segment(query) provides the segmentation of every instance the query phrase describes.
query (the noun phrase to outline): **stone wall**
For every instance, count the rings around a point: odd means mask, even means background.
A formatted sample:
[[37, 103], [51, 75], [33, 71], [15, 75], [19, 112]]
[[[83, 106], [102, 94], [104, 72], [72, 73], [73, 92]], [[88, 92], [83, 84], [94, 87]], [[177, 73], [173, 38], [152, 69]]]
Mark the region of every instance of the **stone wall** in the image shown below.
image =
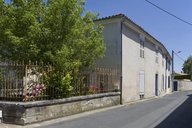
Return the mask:
[[192, 81], [178, 81], [179, 89], [181, 91], [185, 91], [192, 90]]
[[84, 96], [74, 97], [62, 99], [45, 101], [25, 102], [27, 103], [19, 102], [0, 102], [0, 108], [2, 108], [3, 114], [3, 122], [6, 123], [10, 123], [14, 124], [23, 125], [52, 119], [66, 116], [92, 110], [100, 108], [112, 106], [117, 105], [120, 103], [120, 93], [116, 92], [111, 92], [113, 93], [107, 93], [90, 95]]

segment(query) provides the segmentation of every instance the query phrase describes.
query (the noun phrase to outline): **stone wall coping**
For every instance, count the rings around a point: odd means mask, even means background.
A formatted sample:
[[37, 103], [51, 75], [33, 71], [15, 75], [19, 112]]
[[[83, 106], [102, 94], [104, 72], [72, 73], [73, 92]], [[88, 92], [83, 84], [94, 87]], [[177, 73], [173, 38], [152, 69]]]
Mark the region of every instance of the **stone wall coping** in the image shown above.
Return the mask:
[[120, 95], [120, 92], [110, 92], [108, 93], [94, 94], [82, 96], [77, 96], [68, 98], [58, 99], [49, 100], [37, 101], [21, 102], [14, 102], [0, 101], [0, 109], [1, 107], [1, 106], [8, 105], [14, 105], [21, 106], [25, 108], [29, 108], [43, 106], [51, 105], [60, 104], [73, 102], [78, 101], [86, 100], [90, 99], [94, 99], [104, 97], [115, 96]]
[[192, 83], [192, 81], [188, 80], [182, 80], [184, 81], [180, 81], [178, 82], [187, 83]]

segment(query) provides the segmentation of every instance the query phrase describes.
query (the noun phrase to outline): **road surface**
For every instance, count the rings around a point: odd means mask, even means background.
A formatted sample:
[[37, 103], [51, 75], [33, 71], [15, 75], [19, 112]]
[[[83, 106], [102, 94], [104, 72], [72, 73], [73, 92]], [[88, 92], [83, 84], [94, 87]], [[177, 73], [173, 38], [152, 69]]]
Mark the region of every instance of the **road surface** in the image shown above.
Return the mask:
[[192, 92], [187, 91], [189, 92], [177, 92], [163, 97], [134, 104], [130, 105], [126, 105], [105, 111], [95, 113], [84, 116], [77, 118], [72, 119], [58, 122], [54, 123], [54, 122], [48, 125], [40, 126], [41, 124], [40, 123], [38, 128], [155, 128], [192, 128]]

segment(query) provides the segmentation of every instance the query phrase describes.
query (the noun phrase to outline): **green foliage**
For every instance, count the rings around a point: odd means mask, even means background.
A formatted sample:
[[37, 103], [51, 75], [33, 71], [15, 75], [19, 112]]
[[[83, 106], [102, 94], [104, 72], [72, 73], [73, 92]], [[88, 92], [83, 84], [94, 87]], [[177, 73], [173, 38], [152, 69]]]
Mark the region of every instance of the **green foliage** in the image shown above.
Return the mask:
[[184, 61], [183, 67], [183, 71], [184, 73], [192, 75], [192, 56], [189, 56], [185, 62]]
[[51, 72], [51, 75], [47, 77], [46, 78], [46, 84], [50, 86], [47, 87], [49, 93], [50, 92], [52, 93], [48, 94], [54, 98], [68, 97], [72, 95], [73, 88], [72, 83], [73, 78], [70, 73], [62, 74], [64, 73], [58, 72]]
[[[49, 79], [49, 83], [55, 86], [59, 86], [59, 88], [63, 88], [63, 86], [70, 90], [70, 86], [69, 85], [75, 76], [79, 75], [79, 71], [93, 64], [99, 58], [103, 56], [105, 48], [103, 41], [102, 32], [102, 27], [95, 25], [93, 21], [98, 17], [89, 12], [84, 15], [84, 10], [83, 6], [85, 2], [81, 0], [49, 0], [45, 3], [42, 2], [42, 0], [14, 0], [10, 3], [6, 4], [1, 0], [0, 1], [0, 55], [1, 59], [5, 60], [18, 61], [37, 61], [45, 63], [49, 63], [54, 65], [54, 72], [49, 76], [53, 80]], [[68, 78], [70, 75], [70, 79]], [[61, 74], [59, 73], [64, 72]]]

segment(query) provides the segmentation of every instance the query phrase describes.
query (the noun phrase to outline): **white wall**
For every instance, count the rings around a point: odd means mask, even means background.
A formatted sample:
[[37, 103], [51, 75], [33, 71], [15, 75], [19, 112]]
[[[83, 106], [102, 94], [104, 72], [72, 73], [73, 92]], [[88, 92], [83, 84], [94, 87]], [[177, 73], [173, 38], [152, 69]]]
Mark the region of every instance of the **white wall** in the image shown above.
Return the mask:
[[[166, 61], [164, 57], [164, 67], [162, 64], [163, 55], [167, 56], [166, 51], [161, 45], [153, 39], [149, 35], [145, 33], [133, 24], [127, 22], [123, 24], [122, 31], [121, 28], [121, 24], [120, 19], [111, 20], [109, 19], [101, 22], [104, 26], [104, 40], [106, 44], [106, 52], [105, 57], [97, 62], [97, 66], [102, 67], [113, 68], [117, 68], [121, 71], [121, 63], [122, 65], [122, 75], [123, 79], [122, 80], [123, 98], [123, 102], [128, 102], [138, 100], [140, 99], [139, 88], [140, 83], [139, 79], [140, 72], [144, 72], [144, 77], [145, 91], [144, 98], [155, 97], [155, 74], [158, 74], [158, 94], [159, 96], [163, 95], [171, 89], [165, 89], [168, 85], [168, 76], [170, 76], [170, 71], [166, 70]], [[145, 39], [145, 43], [144, 52], [145, 56], [144, 58], [140, 58], [140, 33]], [[156, 56], [156, 47], [159, 47], [161, 49], [158, 53], [158, 63], [155, 62]], [[122, 48], [121, 45], [121, 36], [122, 38]], [[164, 75], [164, 83], [162, 77]], [[121, 74], [119, 71], [119, 77]], [[121, 62], [121, 56], [122, 58], [122, 63]], [[122, 56], [120, 55], [122, 51]], [[166, 75], [167, 77], [167, 82], [166, 79]]]
[[98, 62], [97, 60], [97, 66], [101, 67], [112, 68], [118, 68], [120, 71], [121, 65], [121, 37], [120, 26], [121, 28], [120, 22], [116, 21], [115, 22], [111, 22], [106, 24], [104, 24], [104, 28], [103, 33], [104, 37], [104, 41], [106, 45], [106, 50], [104, 58], [99, 60]]
[[177, 82], [179, 83], [178, 84], [179, 88], [178, 87], [179, 91], [191, 91], [192, 89], [192, 81], [182, 80]]
[[[104, 58], [101, 59], [96, 62], [96, 67], [113, 70], [115, 71], [114, 75], [108, 76], [107, 81], [107, 86], [104, 86], [104, 89], [108, 90], [113, 89], [120, 89], [120, 85], [121, 67], [121, 30], [120, 32], [121, 25], [119, 20], [115, 21], [110, 21], [110, 20], [106, 23], [102, 23], [102, 24], [104, 27], [103, 31], [104, 41], [106, 46], [106, 50]], [[93, 74], [90, 76], [97, 80], [99, 80], [99, 77], [97, 76], [93, 76]], [[97, 85], [100, 86], [98, 82], [97, 81]], [[110, 75], [111, 73], [107, 74]], [[95, 81], [94, 83], [96, 83]]]
[[[139, 75], [140, 71], [144, 71], [145, 75], [145, 92], [144, 96], [145, 98], [154, 97], [155, 95], [155, 74], [158, 74], [158, 95], [164, 95], [168, 89], [166, 90], [165, 91], [165, 86], [167, 86], [165, 76], [171, 75], [170, 74], [166, 69], [165, 58], [164, 61], [164, 65], [162, 65], [162, 61], [163, 57], [162, 56], [164, 53], [161, 51], [158, 52], [158, 62], [157, 64], [155, 60], [156, 58], [156, 47], [155, 43], [150, 42], [147, 38], [149, 37], [145, 37], [145, 44], [144, 51], [145, 57], [143, 58], [140, 57], [140, 44], [139, 42], [140, 38], [140, 34], [146, 36], [142, 33], [134, 31], [136, 30], [131, 29], [125, 25], [123, 27], [123, 32], [122, 37], [123, 41], [122, 46], [122, 66], [123, 86], [123, 98], [124, 102], [127, 102], [136, 100], [140, 99], [139, 90]], [[162, 75], [163, 77], [164, 75], [164, 83], [163, 80]]]
[[124, 26], [123, 26], [122, 45], [122, 72], [123, 82], [122, 80], [123, 86], [123, 102], [132, 101], [139, 99], [138, 90], [139, 72], [142, 67], [144, 67], [142, 60], [140, 60], [139, 54], [140, 46], [138, 42], [139, 42], [139, 35], [136, 33], [135, 33], [128, 28]]

